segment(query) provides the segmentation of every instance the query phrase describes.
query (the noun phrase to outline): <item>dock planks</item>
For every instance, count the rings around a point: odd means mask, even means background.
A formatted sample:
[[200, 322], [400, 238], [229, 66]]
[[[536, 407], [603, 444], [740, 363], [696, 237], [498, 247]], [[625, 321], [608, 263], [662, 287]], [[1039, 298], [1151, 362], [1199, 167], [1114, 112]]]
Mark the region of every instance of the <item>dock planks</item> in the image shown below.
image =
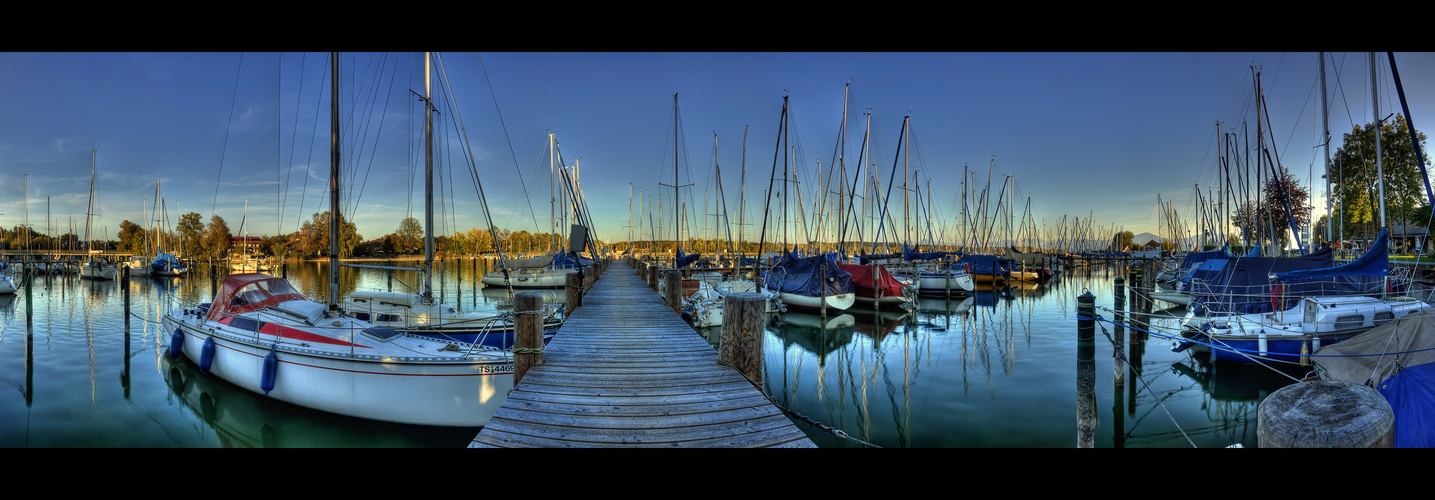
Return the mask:
[[472, 448], [559, 447], [765, 447], [816, 448], [815, 444], [737, 370], [717, 363], [717, 352], [632, 271], [621, 266], [603, 274], [544, 350], [545, 363], [530, 370], [468, 447]]

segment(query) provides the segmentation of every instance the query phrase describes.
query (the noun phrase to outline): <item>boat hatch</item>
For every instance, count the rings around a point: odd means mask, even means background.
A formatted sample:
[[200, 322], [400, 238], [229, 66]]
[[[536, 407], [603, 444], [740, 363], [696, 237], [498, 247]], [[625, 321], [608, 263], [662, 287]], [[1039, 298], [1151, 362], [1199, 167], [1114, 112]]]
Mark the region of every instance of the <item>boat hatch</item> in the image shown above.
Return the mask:
[[229, 321], [229, 326], [240, 329], [249, 331], [258, 332], [263, 327], [264, 323], [250, 318], [239, 316], [235, 316]]
[[388, 341], [400, 336], [399, 332], [389, 327], [377, 326], [367, 328], [362, 331], [363, 334], [379, 341]]
[[1335, 330], [1344, 330], [1357, 328], [1363, 325], [1365, 321], [1365, 315], [1354, 315], [1340, 316], [1336, 319]]
[[1383, 324], [1395, 318], [1392, 311], [1379, 311], [1375, 313], [1374, 321], [1374, 325], [1378, 326]]

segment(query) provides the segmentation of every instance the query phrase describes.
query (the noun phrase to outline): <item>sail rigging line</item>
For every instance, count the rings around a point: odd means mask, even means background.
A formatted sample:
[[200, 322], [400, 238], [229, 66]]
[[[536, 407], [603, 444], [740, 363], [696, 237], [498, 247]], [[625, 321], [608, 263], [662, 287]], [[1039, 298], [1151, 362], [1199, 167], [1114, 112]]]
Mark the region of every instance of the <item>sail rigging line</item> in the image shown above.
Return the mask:
[[1392, 76], [1396, 87], [1408, 132], [1410, 136], [1423, 183], [1431, 206], [1435, 208], [1435, 192], [1432, 192], [1425, 163], [1425, 156], [1422, 150], [1411, 118], [1409, 109], [1394, 57], [1392, 52], [1387, 52]]
[[[393, 64], [393, 73], [389, 80], [389, 88], [386, 92], [382, 110], [378, 114], [378, 126], [373, 136], [375, 139], [373, 144], [370, 148], [368, 163], [364, 171], [364, 176], [356, 192], [353, 187], [353, 183], [357, 180], [357, 168], [345, 170], [355, 170], [354, 177], [350, 179], [348, 195], [351, 201], [345, 211], [347, 213], [357, 213], [358, 203], [362, 196], [368, 177], [372, 170], [373, 162], [376, 157], [376, 152], [379, 142], [377, 138], [381, 135], [387, 114], [387, 108], [392, 96], [393, 85], [398, 65]], [[381, 71], [387, 64], [388, 56], [386, 52], [376, 69], [376, 80], [370, 95], [370, 108], [369, 117], [362, 132], [362, 141], [357, 149], [362, 156], [363, 143], [368, 141], [367, 128], [372, 125], [374, 113], [371, 111], [376, 104], [377, 98], [382, 81]], [[351, 162], [357, 163], [360, 158], [354, 157]]]
[[[280, 194], [278, 198], [278, 210], [276, 234], [282, 234], [282, 221], [286, 206], [289, 192], [289, 184], [292, 178], [294, 150], [297, 143], [297, 131], [303, 87], [304, 71], [307, 60], [307, 52], [301, 52], [301, 64], [300, 68], [299, 89], [296, 93], [295, 115], [293, 129], [291, 136], [291, 145], [289, 157], [289, 166], [286, 170], [285, 179], [277, 188]], [[281, 52], [280, 65], [282, 71], [282, 54]], [[278, 133], [282, 133], [282, 126]], [[284, 81], [281, 76], [280, 82]]]
[[759, 269], [760, 263], [763, 253], [765, 242], [765, 232], [768, 220], [768, 213], [771, 207], [773, 194], [772, 187], [776, 177], [777, 163], [778, 156], [782, 154], [782, 141], [787, 119], [788, 104], [787, 106], [788, 96], [784, 95], [777, 140], [775, 148], [774, 159], [772, 171], [769, 177], [769, 188], [765, 191], [764, 202], [765, 202], [763, 223], [759, 238], [759, 246], [757, 252], [757, 258], [754, 264], [754, 270]]
[[[317, 140], [317, 125], [322, 114], [322, 106], [325, 100], [323, 99], [325, 84], [330, 76], [329, 71], [330, 64], [324, 64], [323, 67], [320, 84], [320, 93], [318, 99], [316, 99], [316, 110], [313, 130], [311, 133], [311, 142], [309, 156], [305, 166], [304, 184], [301, 188], [300, 204], [296, 212], [296, 232], [301, 231], [302, 227], [304, 214], [302, 209], [307, 193], [307, 180], [311, 177], [312, 173], [313, 156], [314, 146]], [[328, 62], [326, 55], [326, 63]]]
[[[484, 64], [481, 53], [474, 53], [478, 58], [480, 67], [493, 99], [495, 110], [499, 117], [500, 123], [505, 135], [505, 139], [509, 147], [514, 162], [515, 168], [519, 175], [519, 185], [522, 187], [525, 199], [528, 200], [529, 210], [530, 214], [533, 218], [534, 225], [537, 227], [536, 215], [533, 210], [531, 204], [531, 199], [529, 199], [525, 184], [522, 179], [521, 171], [518, 167], [518, 164], [506, 126], [502, 118], [501, 111], [498, 102]], [[439, 58], [440, 62], [439, 67], [442, 72], [441, 54], [436, 54]], [[490, 216], [490, 231], [492, 232], [492, 225]], [[461, 119], [458, 126], [462, 129]], [[485, 204], [485, 212], [488, 210]]]
[[886, 193], [884, 197], [878, 231], [874, 237], [873, 248], [873, 253], [876, 253], [876, 241], [883, 237], [885, 226], [885, 217], [887, 216], [892, 186], [896, 184], [893, 180], [896, 176], [895, 171], [901, 157], [903, 139], [907, 131], [908, 126], [909, 116], [905, 116], [903, 121], [903, 125], [900, 134], [892, 172], [889, 176], [889, 182]]
[[225, 137], [223, 143], [219, 165], [216, 178], [215, 193], [211, 210], [211, 221], [213, 218], [217, 204], [220, 180], [222, 177], [222, 169], [225, 155], [227, 151], [227, 142], [232, 125], [233, 119], [233, 114], [242, 72], [242, 65], [244, 53], [242, 51], [240, 55], [238, 68], [236, 72], [236, 82], [231, 100], [231, 108], [228, 121], [226, 125]]
[[[456, 103], [450, 103], [452, 109], [454, 110], [450, 119], [454, 120], [459, 134], [462, 138], [460, 146], [465, 159], [479, 199], [495, 250], [499, 253], [501, 263], [504, 259], [496, 228], [493, 223], [491, 213], [488, 208], [485, 195], [476, 169], [475, 158], [459, 113]], [[446, 70], [440, 53], [435, 53], [438, 71], [440, 76], [439, 80], [441, 89], [449, 90], [442, 94], [450, 101], [454, 100], [446, 74]], [[502, 124], [501, 113], [499, 119], [507, 137], [506, 125]], [[497, 108], [496, 94], [491, 94], [494, 96], [495, 107]], [[484, 74], [487, 82], [486, 68]], [[505, 278], [507, 278], [507, 272], [505, 268]], [[492, 87], [490, 83], [490, 89], [492, 93]], [[517, 165], [515, 156], [515, 166]]]

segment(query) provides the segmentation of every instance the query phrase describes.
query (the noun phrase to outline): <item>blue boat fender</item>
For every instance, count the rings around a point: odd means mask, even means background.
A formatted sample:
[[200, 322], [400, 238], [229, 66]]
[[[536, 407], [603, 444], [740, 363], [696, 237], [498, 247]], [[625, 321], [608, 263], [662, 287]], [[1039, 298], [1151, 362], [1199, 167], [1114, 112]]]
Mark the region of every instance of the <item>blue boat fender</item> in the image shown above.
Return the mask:
[[207, 373], [212, 366], [214, 355], [214, 342], [212, 337], [208, 337], [205, 341], [201, 349], [201, 353], [199, 365], [201, 373]]
[[264, 359], [261, 376], [261, 382], [260, 386], [266, 396], [274, 387], [277, 368], [277, 359], [275, 351], [275, 345], [271, 343], [271, 349], [268, 355]]
[[177, 328], [172, 335], [171, 342], [169, 349], [169, 354], [172, 359], [176, 359], [181, 355], [184, 336], [181, 328]]

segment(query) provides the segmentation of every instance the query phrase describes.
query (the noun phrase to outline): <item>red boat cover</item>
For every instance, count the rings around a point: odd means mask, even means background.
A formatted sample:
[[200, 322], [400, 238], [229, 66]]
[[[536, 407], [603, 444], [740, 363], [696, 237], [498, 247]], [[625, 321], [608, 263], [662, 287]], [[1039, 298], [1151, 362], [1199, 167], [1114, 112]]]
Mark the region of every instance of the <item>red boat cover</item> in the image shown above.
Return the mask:
[[285, 279], [257, 273], [230, 274], [221, 285], [210, 307], [206, 320], [217, 321], [232, 315], [250, 311], [291, 300], [306, 299], [303, 295], [291, 286]]
[[[874, 286], [873, 265], [863, 265], [839, 263], [840, 268], [852, 275], [852, 283], [857, 296], [873, 298], [877, 297], [877, 286]], [[880, 285], [882, 297], [902, 296], [903, 284], [895, 279], [884, 267], [878, 266], [877, 268], [880, 272], [880, 277], [877, 281]]]

